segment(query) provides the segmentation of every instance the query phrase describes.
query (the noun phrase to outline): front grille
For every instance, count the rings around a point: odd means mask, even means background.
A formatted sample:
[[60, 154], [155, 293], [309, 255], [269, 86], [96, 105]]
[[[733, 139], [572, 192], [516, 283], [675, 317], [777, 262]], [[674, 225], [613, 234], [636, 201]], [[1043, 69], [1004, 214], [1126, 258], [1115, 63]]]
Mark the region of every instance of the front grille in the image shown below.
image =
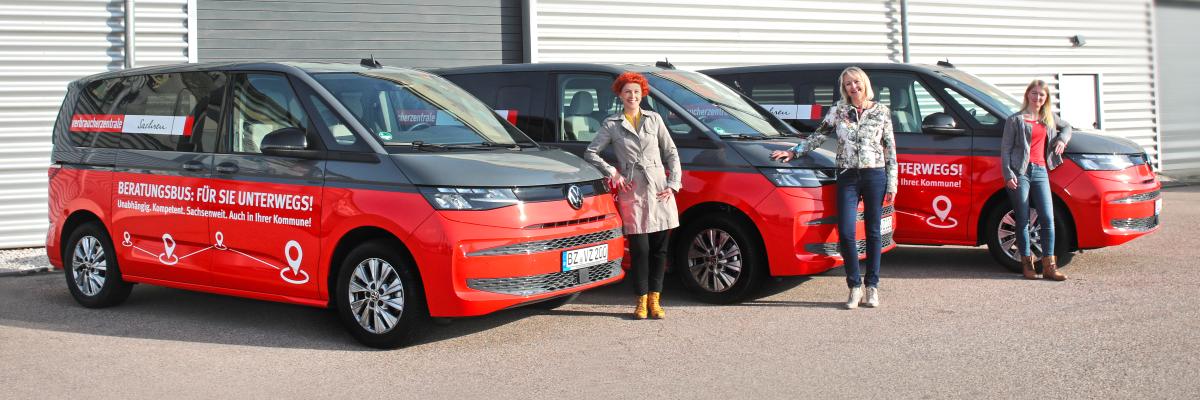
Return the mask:
[[622, 236], [622, 228], [614, 229], [570, 237], [528, 242], [492, 248], [469, 253], [468, 257], [485, 256], [530, 254], [567, 248], [608, 241]]
[[[837, 242], [831, 243], [813, 243], [805, 245], [805, 250], [811, 253], [829, 256], [836, 256], [840, 255]], [[883, 234], [881, 248], [886, 248], [893, 244], [893, 233]], [[859, 256], [866, 253], [866, 239], [856, 241], [857, 252]]]
[[552, 228], [575, 225], [585, 224], [604, 220], [610, 218], [615, 217], [615, 214], [607, 214], [598, 216], [580, 219], [561, 221], [530, 225], [523, 228], [526, 229], [539, 229]]
[[[838, 216], [836, 214], [807, 222], [807, 225], [836, 224]], [[881, 217], [887, 217], [894, 214], [894, 205], [889, 205], [881, 208]], [[864, 212], [857, 212], [856, 220], [861, 222], [864, 218]]]
[[1111, 203], [1118, 204], [1125, 204], [1132, 203], [1149, 201], [1158, 199], [1160, 196], [1160, 190], [1154, 190], [1154, 191], [1137, 194], [1111, 201]]
[[565, 184], [544, 186], [524, 187], [515, 188], [514, 192], [517, 198], [525, 202], [557, 201], [566, 199], [567, 191], [570, 186], [578, 186], [583, 197], [591, 197], [596, 195], [608, 193], [608, 187], [602, 179], [593, 181]]
[[475, 290], [512, 295], [527, 296], [558, 291], [591, 283], [605, 280], [618, 276], [622, 259], [618, 258], [607, 263], [575, 270], [520, 277], [467, 279], [467, 286]]
[[1115, 228], [1126, 230], [1139, 231], [1147, 231], [1156, 227], [1159, 222], [1159, 216], [1153, 216], [1141, 218], [1119, 219], [1115, 219], [1111, 220], [1111, 225]]

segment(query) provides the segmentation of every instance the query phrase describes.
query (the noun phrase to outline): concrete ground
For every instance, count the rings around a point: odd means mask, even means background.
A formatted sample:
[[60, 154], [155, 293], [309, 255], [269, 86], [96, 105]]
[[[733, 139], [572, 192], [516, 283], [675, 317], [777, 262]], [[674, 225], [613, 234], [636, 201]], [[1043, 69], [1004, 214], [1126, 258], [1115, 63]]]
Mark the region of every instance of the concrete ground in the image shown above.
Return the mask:
[[378, 351], [360, 347], [345, 333], [329, 311], [139, 285], [125, 305], [103, 310], [84, 309], [70, 298], [61, 273], [0, 277], [0, 385], [6, 398], [249, 397], [320, 398], [352, 396], [402, 398], [488, 397], [493, 398], [633, 397], [670, 398], [1200, 398], [1200, 287], [1192, 279], [1200, 274], [1200, 206], [1200, 186], [1165, 189], [1164, 224], [1158, 232], [1125, 245], [1085, 252], [1067, 266], [1068, 282], [1027, 281], [998, 267], [983, 248], [902, 247], [884, 256], [881, 309], [841, 310], [846, 290], [841, 268], [813, 277], [784, 279], [771, 283], [757, 299], [733, 306], [713, 306], [691, 301], [673, 279], [664, 292], [668, 318], [662, 321], [629, 321], [632, 297], [623, 284], [591, 291], [559, 310], [516, 309], [435, 327], [427, 339], [401, 350]]

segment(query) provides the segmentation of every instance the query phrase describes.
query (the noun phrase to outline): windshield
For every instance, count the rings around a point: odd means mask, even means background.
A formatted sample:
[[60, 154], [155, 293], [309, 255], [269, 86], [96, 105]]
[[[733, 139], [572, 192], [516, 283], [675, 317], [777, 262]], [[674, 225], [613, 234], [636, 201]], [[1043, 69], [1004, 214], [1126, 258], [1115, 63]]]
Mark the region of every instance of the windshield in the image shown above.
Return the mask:
[[502, 122], [489, 107], [455, 85], [437, 76], [419, 71], [381, 71], [360, 73], [330, 73], [314, 74], [314, 78], [338, 99], [370, 133], [386, 145], [408, 145], [417, 142], [434, 145], [477, 144], [487, 143], [508, 144], [528, 141], [516, 129]]
[[733, 136], [742, 135], [774, 137], [792, 133], [791, 129], [768, 112], [758, 110], [736, 92], [716, 80], [695, 72], [669, 70], [671, 71], [659, 71], [646, 75], [653, 88], [677, 104], [714, 132], [722, 136]]
[[999, 89], [971, 74], [957, 70], [949, 69], [937, 72], [948, 79], [949, 83], [956, 89], [962, 92], [968, 93], [995, 110], [1003, 113], [1002, 118], [1017, 113], [1021, 108], [1021, 102]]

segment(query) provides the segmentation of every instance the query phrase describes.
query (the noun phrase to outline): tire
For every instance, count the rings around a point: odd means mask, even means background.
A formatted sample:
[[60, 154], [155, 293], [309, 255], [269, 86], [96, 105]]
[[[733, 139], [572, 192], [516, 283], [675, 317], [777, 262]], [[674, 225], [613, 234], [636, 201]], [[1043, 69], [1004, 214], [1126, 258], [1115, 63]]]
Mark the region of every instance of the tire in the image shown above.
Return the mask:
[[[1010, 271], [1020, 273], [1021, 269], [1020, 262], [1017, 253], [1015, 239], [1014, 221], [1011, 204], [1007, 201], [999, 201], [989, 215], [984, 229], [985, 241], [991, 255], [997, 262]], [[1057, 257], [1057, 264], [1061, 267], [1069, 263], [1074, 254], [1070, 252], [1070, 245], [1074, 240], [1074, 229], [1064, 224], [1065, 216], [1061, 208], [1055, 207], [1055, 253]], [[1034, 229], [1031, 235], [1031, 252], [1036, 259], [1043, 254], [1037, 239], [1040, 220], [1033, 220]], [[1031, 220], [1036, 214], [1036, 209], [1031, 209]], [[1040, 270], [1040, 265], [1036, 267]]]
[[125, 301], [131, 293], [133, 284], [125, 282], [122, 278], [115, 251], [110, 237], [100, 223], [90, 222], [77, 227], [71, 234], [63, 251], [64, 275], [72, 297], [80, 304], [89, 308], [102, 308], [117, 305]]
[[679, 231], [672, 250], [673, 262], [682, 283], [695, 297], [704, 302], [716, 304], [729, 304], [743, 300], [761, 286], [767, 271], [763, 248], [756, 231], [747, 223], [733, 216], [725, 214], [710, 214], [702, 216]]
[[363, 244], [350, 251], [339, 270], [334, 302], [337, 313], [344, 326], [354, 338], [366, 346], [384, 349], [395, 348], [404, 345], [424, 332], [430, 321], [422, 288], [412, 263], [394, 249], [395, 244], [385, 241], [372, 241]]
[[568, 304], [578, 298], [581, 292], [578, 292], [567, 295], [558, 297], [548, 300], [532, 304], [532, 307], [545, 310], [553, 310]]

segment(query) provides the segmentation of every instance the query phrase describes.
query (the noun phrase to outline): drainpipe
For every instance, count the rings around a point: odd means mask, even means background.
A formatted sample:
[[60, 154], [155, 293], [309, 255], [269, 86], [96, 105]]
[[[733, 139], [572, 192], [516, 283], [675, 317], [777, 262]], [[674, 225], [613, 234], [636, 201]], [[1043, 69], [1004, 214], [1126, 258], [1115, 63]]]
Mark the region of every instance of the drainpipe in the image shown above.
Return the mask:
[[135, 20], [134, 15], [135, 13], [134, 0], [124, 0], [124, 67], [127, 69], [135, 67]]
[[902, 57], [904, 63], [909, 63], [910, 61], [909, 35], [908, 0], [900, 0], [901, 33], [902, 49]]

